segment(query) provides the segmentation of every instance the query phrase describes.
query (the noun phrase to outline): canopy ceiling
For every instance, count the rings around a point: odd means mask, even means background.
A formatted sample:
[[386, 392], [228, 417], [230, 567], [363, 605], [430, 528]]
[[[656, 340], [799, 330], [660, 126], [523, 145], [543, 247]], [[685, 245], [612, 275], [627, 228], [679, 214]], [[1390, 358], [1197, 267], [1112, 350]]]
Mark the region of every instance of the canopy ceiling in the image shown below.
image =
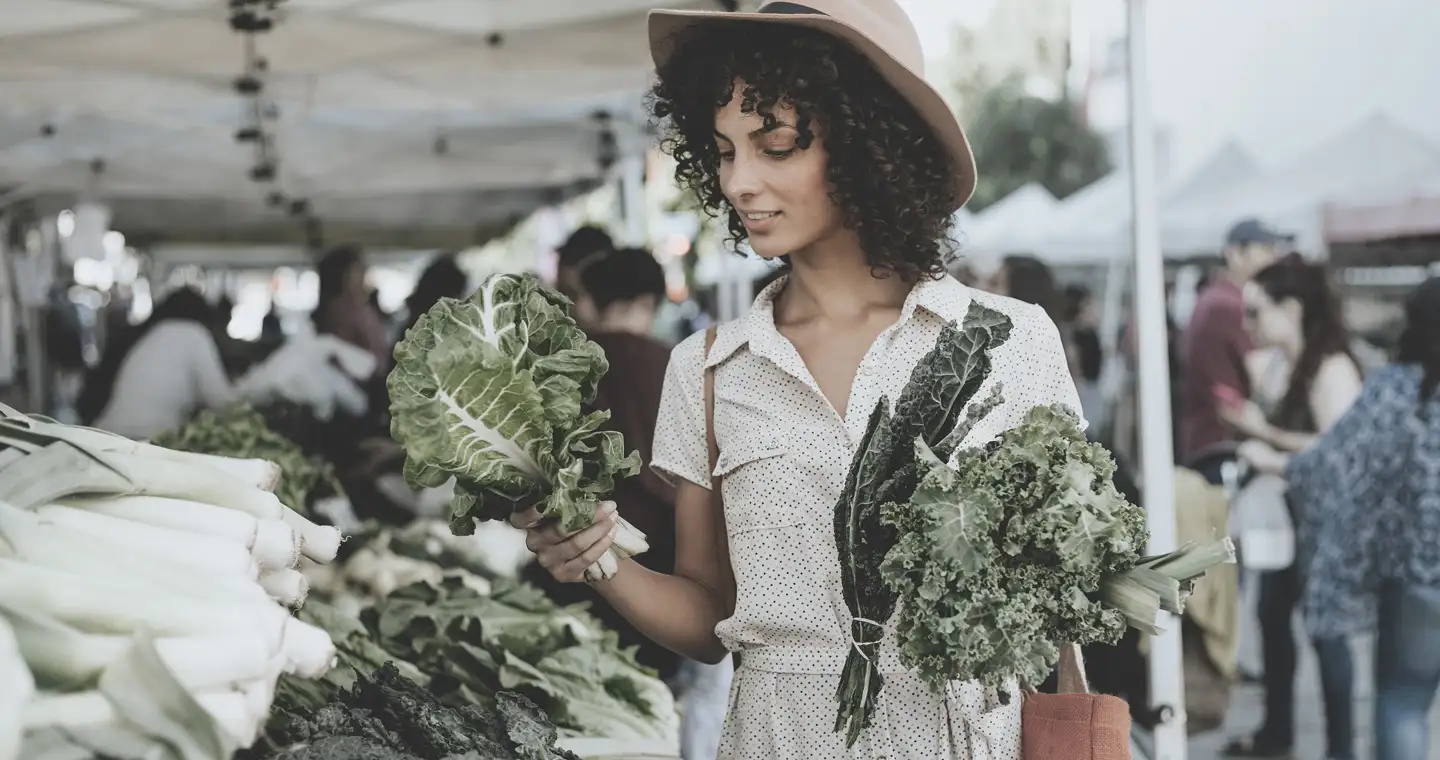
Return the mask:
[[[636, 154], [648, 144], [640, 98], [651, 71], [643, 19], [653, 0], [283, 0], [272, 15], [274, 29], [254, 35], [256, 54], [267, 61], [260, 106], [273, 106], [278, 116], [260, 121], [274, 139], [278, 189], [287, 197], [306, 199], [328, 229], [343, 228], [380, 243], [445, 245], [482, 237], [540, 203], [593, 185], [601, 173], [601, 111], [609, 112], [618, 155]], [[0, 16], [0, 199], [34, 198], [53, 207], [89, 191], [115, 206], [114, 226], [129, 235], [158, 239], [279, 241], [301, 239], [301, 222], [265, 201], [272, 188], [251, 180], [256, 146], [236, 141], [236, 131], [256, 123], [251, 101], [234, 87], [246, 66], [245, 37], [230, 27], [231, 4], [221, 0], [26, 0], [7, 4]], [[724, 0], [666, 1], [669, 7], [721, 8]]]

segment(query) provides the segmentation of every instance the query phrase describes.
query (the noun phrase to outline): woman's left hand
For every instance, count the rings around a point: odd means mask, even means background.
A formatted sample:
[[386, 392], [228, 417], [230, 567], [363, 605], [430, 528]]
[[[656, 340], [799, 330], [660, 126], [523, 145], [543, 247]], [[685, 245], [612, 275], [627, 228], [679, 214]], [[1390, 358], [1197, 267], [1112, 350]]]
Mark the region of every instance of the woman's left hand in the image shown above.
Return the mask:
[[1222, 401], [1219, 405], [1219, 414], [1222, 420], [1241, 433], [1248, 437], [1265, 441], [1269, 441], [1271, 437], [1271, 427], [1264, 413], [1254, 401], [1246, 400], [1237, 403], [1226, 403]]
[[1258, 440], [1250, 440], [1241, 443], [1237, 450], [1237, 455], [1254, 469], [1264, 473], [1283, 476], [1288, 459], [1285, 455], [1280, 453], [1268, 444]]

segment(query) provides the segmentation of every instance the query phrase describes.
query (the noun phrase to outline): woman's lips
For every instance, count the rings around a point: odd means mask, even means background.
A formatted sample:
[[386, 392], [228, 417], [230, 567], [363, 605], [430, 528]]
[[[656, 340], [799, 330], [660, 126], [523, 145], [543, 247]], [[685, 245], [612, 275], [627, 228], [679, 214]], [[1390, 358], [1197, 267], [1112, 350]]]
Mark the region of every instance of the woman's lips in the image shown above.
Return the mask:
[[782, 213], [778, 212], [750, 212], [741, 214], [742, 223], [750, 233], [762, 233], [774, 227]]

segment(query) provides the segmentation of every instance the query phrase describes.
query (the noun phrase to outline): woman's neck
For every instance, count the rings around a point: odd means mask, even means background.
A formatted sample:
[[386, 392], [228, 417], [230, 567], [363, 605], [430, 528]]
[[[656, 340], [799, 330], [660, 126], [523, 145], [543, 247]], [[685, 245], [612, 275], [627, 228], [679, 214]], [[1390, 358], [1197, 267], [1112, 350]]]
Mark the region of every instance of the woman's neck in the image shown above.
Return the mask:
[[865, 318], [877, 310], [899, 310], [914, 285], [897, 276], [876, 277], [857, 241], [850, 235], [846, 241], [820, 246], [791, 256], [791, 271], [782, 294], [776, 304], [776, 324], [802, 322], [816, 320], [847, 322]]

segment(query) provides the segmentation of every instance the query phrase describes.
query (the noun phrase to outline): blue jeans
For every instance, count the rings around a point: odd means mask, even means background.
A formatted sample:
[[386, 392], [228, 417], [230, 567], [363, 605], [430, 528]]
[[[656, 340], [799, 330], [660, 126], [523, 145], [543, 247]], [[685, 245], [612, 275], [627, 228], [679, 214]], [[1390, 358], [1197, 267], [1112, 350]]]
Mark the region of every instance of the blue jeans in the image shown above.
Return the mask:
[[1437, 689], [1440, 685], [1440, 588], [1389, 584], [1380, 592], [1376, 658], [1376, 696], [1375, 711], [1376, 749], [1375, 760], [1426, 760], [1429, 743], [1427, 717]]
[[[1293, 567], [1261, 574], [1258, 612], [1264, 669], [1265, 719], [1255, 738], [1256, 745], [1268, 751], [1288, 750], [1293, 746], [1295, 727], [1295, 683], [1297, 659], [1297, 646], [1293, 624], [1293, 615], [1299, 600], [1301, 582], [1297, 568]], [[1319, 666], [1324, 707], [1327, 753], [1328, 760], [1350, 760], [1354, 759], [1353, 690], [1353, 660], [1348, 638], [1337, 637], [1312, 640]]]

